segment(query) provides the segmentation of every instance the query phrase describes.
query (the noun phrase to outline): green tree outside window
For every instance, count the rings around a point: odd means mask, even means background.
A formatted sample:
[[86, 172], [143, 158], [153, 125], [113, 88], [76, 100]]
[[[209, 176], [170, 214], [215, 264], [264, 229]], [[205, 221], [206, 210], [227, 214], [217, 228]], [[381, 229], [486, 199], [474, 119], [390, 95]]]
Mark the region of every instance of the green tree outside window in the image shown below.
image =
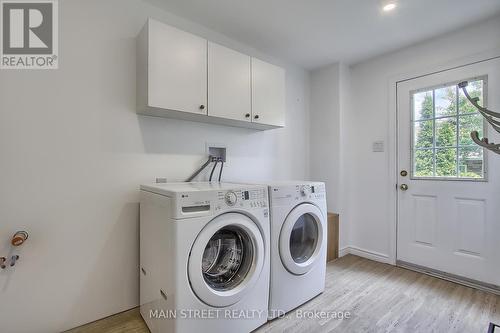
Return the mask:
[[[484, 164], [483, 149], [475, 145], [470, 136], [471, 131], [475, 130], [479, 131], [482, 138], [484, 123], [482, 117], [466, 98], [455, 84], [443, 87], [412, 93], [413, 107], [413, 176], [427, 178], [441, 177], [454, 178], [484, 178]], [[483, 101], [483, 80], [476, 80], [469, 83], [469, 90], [472, 97], [477, 97]]]

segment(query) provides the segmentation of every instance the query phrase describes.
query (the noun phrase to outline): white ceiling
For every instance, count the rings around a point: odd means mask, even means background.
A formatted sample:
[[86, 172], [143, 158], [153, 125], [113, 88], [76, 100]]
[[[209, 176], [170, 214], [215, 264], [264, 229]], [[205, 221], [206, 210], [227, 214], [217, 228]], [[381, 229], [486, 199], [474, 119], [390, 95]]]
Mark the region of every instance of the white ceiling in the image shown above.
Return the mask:
[[310, 69], [338, 61], [342, 61], [351, 64], [428, 39], [469, 24], [500, 14], [500, 0], [399, 0], [398, 9], [387, 13], [381, 11], [381, 0], [148, 0], [177, 15], [193, 21], [273, 56], [281, 58], [306, 68]]

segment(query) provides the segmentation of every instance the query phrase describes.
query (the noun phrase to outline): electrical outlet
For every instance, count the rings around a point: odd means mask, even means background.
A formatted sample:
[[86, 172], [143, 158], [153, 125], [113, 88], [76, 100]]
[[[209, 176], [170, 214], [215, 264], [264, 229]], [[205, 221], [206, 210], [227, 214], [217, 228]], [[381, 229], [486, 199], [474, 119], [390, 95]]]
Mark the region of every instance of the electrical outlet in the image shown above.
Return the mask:
[[226, 162], [226, 146], [224, 145], [211, 143], [207, 143], [206, 146], [206, 150], [208, 155], [212, 156], [219, 159], [219, 161]]

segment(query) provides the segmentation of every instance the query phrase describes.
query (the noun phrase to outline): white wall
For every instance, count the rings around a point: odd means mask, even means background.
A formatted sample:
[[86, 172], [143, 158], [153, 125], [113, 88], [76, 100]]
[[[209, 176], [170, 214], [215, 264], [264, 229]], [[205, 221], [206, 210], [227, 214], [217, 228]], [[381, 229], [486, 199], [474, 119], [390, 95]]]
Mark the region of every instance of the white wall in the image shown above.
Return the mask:
[[339, 152], [338, 179], [338, 212], [340, 215], [339, 238], [339, 249], [346, 248], [350, 243], [350, 227], [347, 219], [344, 218], [345, 213], [344, 208], [348, 203], [347, 199], [349, 195], [350, 188], [347, 186], [350, 180], [344, 177], [345, 173], [351, 167], [346, 162], [346, 155], [349, 151], [350, 145], [346, 138], [347, 134], [346, 131], [348, 127], [346, 121], [346, 112], [349, 112], [351, 101], [350, 97], [351, 81], [350, 70], [348, 66], [344, 64], [339, 64], [339, 135], [338, 148]]
[[390, 195], [395, 188], [389, 171], [391, 167], [390, 152], [380, 153], [372, 153], [372, 141], [383, 140], [387, 143], [393, 130], [387, 126], [390, 122], [389, 81], [396, 76], [419, 73], [426, 74], [429, 68], [447, 69], [456, 60], [500, 47], [500, 17], [493, 19], [429, 41], [351, 67], [351, 106], [347, 112], [343, 112], [345, 126], [343, 130], [346, 150], [343, 159], [344, 168], [340, 179], [347, 180], [342, 218], [349, 226], [349, 246], [376, 254], [382, 259], [390, 256], [390, 242], [392, 210]]
[[339, 141], [340, 133], [339, 119], [340, 113], [340, 98], [339, 94], [340, 86], [339, 78], [340, 72], [339, 64], [333, 64], [316, 70], [311, 73], [311, 91], [310, 124], [311, 128], [310, 135], [311, 150], [310, 153], [310, 172], [311, 178], [325, 181], [326, 185], [328, 210], [332, 212], [338, 212], [339, 206], [338, 200], [340, 157]]
[[206, 141], [227, 144], [228, 156], [224, 179], [242, 181], [274, 179], [308, 179], [309, 149], [309, 73], [287, 65], [287, 125], [285, 129], [260, 132], [252, 130], [140, 116], [135, 114], [135, 37], [149, 16], [203, 36], [241, 51], [273, 61], [252, 49], [137, 0], [66, 0], [60, 2], [60, 69], [52, 71], [0, 71], [0, 256], [10, 254], [9, 238], [17, 229], [24, 229], [30, 232], [30, 239], [18, 252], [21, 257], [16, 268], [0, 271], [0, 332], [55, 332], [70, 328], [138, 305], [138, 184], [151, 182], [157, 177], [167, 177], [169, 181], [183, 180], [204, 161]]
[[[310, 143], [311, 147], [310, 154], [311, 159], [310, 172], [310, 178], [326, 182], [328, 211], [342, 214], [342, 205], [345, 194], [345, 180], [341, 178], [343, 147], [343, 112], [348, 109], [349, 87], [349, 68], [342, 64], [337, 63], [317, 69], [311, 72], [310, 124], [311, 128], [310, 135]], [[348, 227], [341, 216], [340, 223], [340, 248], [348, 246]]]

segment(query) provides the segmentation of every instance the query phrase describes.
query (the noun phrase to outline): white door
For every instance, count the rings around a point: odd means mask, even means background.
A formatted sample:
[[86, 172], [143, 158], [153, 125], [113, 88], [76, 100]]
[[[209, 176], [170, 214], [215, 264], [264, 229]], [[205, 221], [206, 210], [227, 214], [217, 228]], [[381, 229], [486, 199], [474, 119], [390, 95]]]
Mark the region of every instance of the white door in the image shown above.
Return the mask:
[[297, 206], [289, 213], [284, 222], [280, 233], [279, 242], [279, 249], [282, 262], [286, 269], [293, 274], [298, 275], [302, 275], [308, 272], [318, 261], [321, 256], [321, 250], [325, 239], [324, 235], [326, 231], [325, 219], [317, 206], [308, 203], [304, 203]]
[[200, 114], [207, 114], [207, 40], [154, 20], [149, 20], [149, 24], [148, 93], [148, 103], [150, 107], [154, 107], [178, 111]]
[[469, 279], [500, 287], [500, 155], [482, 149], [470, 139], [470, 132], [476, 130], [494, 142], [500, 142], [500, 137], [484, 120], [467, 100], [456, 84], [462, 81], [469, 81], [468, 91], [479, 100], [479, 104], [500, 112], [500, 59], [495, 59], [398, 83], [397, 87], [398, 117], [398, 222], [397, 259], [400, 264], [408, 263], [441, 272], [451, 276]]
[[285, 123], [285, 70], [279, 67], [265, 62], [258, 59], [252, 58], [252, 122], [284, 127]]
[[250, 56], [235, 51], [215, 43], [209, 42], [208, 47], [208, 115], [211, 116], [251, 122], [251, 73]]
[[264, 241], [260, 230], [253, 220], [241, 213], [226, 213], [215, 218], [206, 225], [197, 237], [191, 250], [188, 265], [188, 277], [193, 291], [199, 299], [210, 306], [219, 307], [226, 307], [236, 303], [252, 290], [259, 278], [264, 264]]

